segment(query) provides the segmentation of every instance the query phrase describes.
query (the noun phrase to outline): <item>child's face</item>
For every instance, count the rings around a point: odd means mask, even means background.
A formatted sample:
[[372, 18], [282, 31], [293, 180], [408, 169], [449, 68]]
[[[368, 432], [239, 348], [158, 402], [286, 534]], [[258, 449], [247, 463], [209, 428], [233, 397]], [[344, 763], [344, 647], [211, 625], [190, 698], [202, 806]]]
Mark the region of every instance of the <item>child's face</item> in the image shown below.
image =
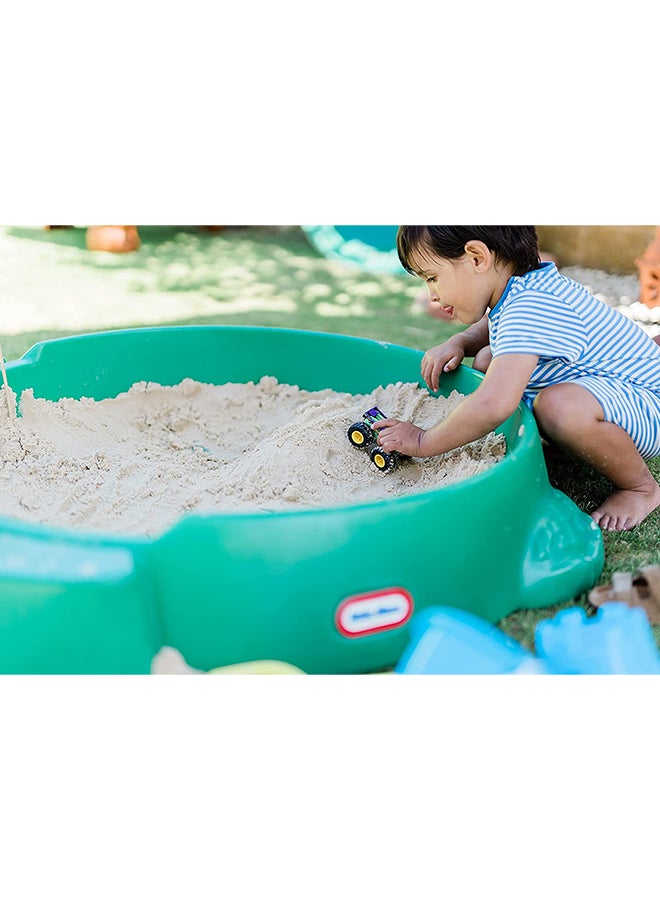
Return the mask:
[[417, 275], [425, 280], [431, 301], [440, 305], [443, 310], [463, 324], [472, 324], [481, 320], [489, 306], [493, 304], [494, 287], [492, 260], [486, 248], [486, 256], [480, 252], [480, 247], [475, 253], [471, 249], [458, 259], [452, 260], [442, 258], [435, 255], [427, 248], [422, 246], [413, 253], [411, 267]]

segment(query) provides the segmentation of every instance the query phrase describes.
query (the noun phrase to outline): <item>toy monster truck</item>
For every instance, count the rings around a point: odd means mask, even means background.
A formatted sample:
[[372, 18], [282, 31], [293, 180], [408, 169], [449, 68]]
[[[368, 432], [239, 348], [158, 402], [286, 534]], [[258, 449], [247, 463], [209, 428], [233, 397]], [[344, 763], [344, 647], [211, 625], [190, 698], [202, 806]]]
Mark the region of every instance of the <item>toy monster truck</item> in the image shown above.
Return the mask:
[[350, 443], [355, 447], [367, 453], [374, 466], [384, 474], [391, 472], [396, 466], [402, 455], [396, 451], [385, 451], [378, 443], [378, 433], [370, 427], [374, 422], [389, 418], [378, 407], [374, 407], [363, 413], [363, 421], [353, 423], [349, 428], [347, 434]]

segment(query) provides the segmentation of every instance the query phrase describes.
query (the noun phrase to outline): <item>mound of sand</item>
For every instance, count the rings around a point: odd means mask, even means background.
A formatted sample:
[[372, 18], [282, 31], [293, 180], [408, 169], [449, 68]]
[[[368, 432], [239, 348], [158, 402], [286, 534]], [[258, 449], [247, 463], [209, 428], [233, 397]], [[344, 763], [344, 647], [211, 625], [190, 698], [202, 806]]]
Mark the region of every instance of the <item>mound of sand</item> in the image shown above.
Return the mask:
[[428, 427], [446, 416], [462, 398], [456, 391], [447, 398], [434, 398], [415, 384], [395, 383], [361, 396], [327, 390], [310, 392], [266, 376], [257, 383], [212, 385], [186, 379], [172, 388], [142, 381], [116, 397], [100, 401], [64, 398], [55, 403], [35, 398], [31, 389], [21, 394], [18, 419], [9, 415], [3, 388], [0, 392], [0, 484], [3, 517], [93, 531], [156, 535], [186, 514], [231, 511], [271, 511], [354, 504], [429, 490], [476, 475], [495, 464], [504, 454], [504, 438], [493, 434], [439, 458], [407, 460], [387, 476], [378, 472], [365, 455], [351, 446], [346, 437], [347, 427], [375, 404], [389, 415]]

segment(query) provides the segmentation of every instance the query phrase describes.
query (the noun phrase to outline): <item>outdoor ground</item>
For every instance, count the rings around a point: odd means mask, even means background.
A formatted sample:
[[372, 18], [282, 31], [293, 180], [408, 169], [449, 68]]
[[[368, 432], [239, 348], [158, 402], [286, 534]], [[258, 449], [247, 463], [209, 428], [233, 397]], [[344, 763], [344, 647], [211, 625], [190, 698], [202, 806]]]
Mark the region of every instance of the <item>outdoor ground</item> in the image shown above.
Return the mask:
[[[149, 325], [184, 324], [228, 324], [261, 325], [343, 333], [401, 344], [425, 350], [461, 328], [427, 316], [413, 302], [422, 284], [410, 276], [371, 275], [321, 257], [297, 227], [229, 227], [215, 235], [190, 226], [140, 226], [141, 248], [137, 253], [118, 255], [87, 251], [84, 228], [47, 231], [41, 226], [16, 227], [0, 227], [0, 293], [2, 312], [0, 338], [5, 359], [16, 359], [37, 341], [92, 331]], [[633, 532], [604, 535], [606, 558], [601, 581], [607, 581], [614, 570], [631, 570], [641, 564], [660, 563], [660, 515], [658, 511]], [[607, 482], [580, 464], [563, 460], [548, 460], [550, 480], [588, 513], [598, 506], [610, 490]], [[531, 649], [535, 624], [562, 607], [515, 613], [499, 624], [510, 634]], [[488, 573], [476, 568], [465, 577], [477, 577], [487, 593]], [[653, 473], [660, 478], [660, 459], [650, 462]], [[585, 596], [573, 600], [589, 609]], [[660, 628], [655, 628], [656, 641], [660, 638]]]

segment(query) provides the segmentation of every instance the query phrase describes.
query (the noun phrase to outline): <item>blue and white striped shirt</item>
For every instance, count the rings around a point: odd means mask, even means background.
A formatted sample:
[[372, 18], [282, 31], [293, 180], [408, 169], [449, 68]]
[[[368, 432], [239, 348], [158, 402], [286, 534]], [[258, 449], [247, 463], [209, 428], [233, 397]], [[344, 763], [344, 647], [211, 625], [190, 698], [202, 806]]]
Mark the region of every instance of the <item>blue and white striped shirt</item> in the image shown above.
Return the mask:
[[593, 296], [585, 287], [561, 274], [553, 263], [544, 263], [536, 270], [510, 279], [501, 298], [489, 314], [488, 322], [490, 346], [494, 357], [509, 353], [538, 355], [539, 359], [522, 399], [530, 406], [539, 390], [550, 385], [571, 381], [587, 376], [622, 381], [633, 387], [638, 386], [660, 393], [660, 348], [639, 326], [609, 305]]

